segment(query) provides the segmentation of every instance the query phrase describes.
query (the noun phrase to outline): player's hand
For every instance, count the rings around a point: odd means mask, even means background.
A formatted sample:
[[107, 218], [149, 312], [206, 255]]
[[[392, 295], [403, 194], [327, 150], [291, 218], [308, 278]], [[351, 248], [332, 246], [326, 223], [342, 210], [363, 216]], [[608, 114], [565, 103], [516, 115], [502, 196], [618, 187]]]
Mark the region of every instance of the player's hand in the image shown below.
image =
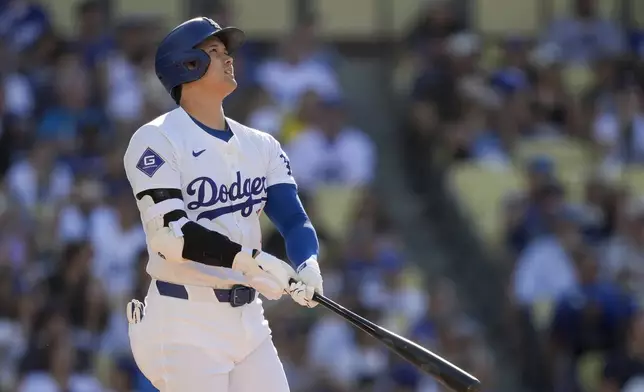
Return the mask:
[[289, 280], [295, 276], [295, 271], [283, 261], [267, 253], [259, 251], [250, 251], [246, 249], [238, 253], [235, 258], [232, 269], [242, 272], [249, 281], [249, 285], [258, 291], [269, 300], [275, 300], [280, 298], [282, 294], [286, 293], [289, 286]]
[[295, 302], [302, 306], [310, 308], [316, 307], [318, 303], [312, 300], [314, 293], [323, 294], [323, 281], [318, 262], [314, 259], [310, 259], [298, 267], [297, 271], [296, 282], [290, 283], [289, 288], [289, 293]]

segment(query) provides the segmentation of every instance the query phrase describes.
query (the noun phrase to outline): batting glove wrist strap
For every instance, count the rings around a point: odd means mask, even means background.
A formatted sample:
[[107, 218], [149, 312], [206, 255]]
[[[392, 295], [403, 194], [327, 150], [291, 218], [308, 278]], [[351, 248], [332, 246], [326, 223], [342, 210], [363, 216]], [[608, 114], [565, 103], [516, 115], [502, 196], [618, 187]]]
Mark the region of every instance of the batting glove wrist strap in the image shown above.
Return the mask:
[[297, 282], [290, 284], [289, 289], [289, 293], [295, 302], [303, 306], [311, 308], [315, 307], [318, 303], [312, 300], [314, 293], [323, 294], [323, 280], [321, 274], [319, 265], [316, 258], [311, 258], [297, 267]]

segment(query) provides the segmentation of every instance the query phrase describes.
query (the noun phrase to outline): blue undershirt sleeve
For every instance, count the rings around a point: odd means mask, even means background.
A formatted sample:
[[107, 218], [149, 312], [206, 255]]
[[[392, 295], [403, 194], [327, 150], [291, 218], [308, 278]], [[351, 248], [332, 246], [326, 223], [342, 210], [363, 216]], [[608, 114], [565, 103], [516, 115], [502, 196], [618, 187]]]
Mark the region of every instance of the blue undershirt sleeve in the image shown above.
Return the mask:
[[298, 196], [296, 186], [292, 184], [282, 183], [268, 187], [267, 191], [267, 199], [264, 211], [280, 233], [284, 239], [288, 258], [295, 268], [299, 266], [311, 257], [317, 257], [319, 250], [319, 244], [317, 235], [306, 213]]

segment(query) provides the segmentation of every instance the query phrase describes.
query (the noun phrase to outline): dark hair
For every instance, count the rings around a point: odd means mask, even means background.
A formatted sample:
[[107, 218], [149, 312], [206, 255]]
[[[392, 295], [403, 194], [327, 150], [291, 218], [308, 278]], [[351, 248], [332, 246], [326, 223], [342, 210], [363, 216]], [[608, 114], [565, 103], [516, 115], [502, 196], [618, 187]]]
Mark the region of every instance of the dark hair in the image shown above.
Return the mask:
[[176, 87], [174, 87], [171, 91], [171, 96], [174, 100], [177, 105], [179, 105], [181, 100], [182, 92], [182, 86], [180, 85]]

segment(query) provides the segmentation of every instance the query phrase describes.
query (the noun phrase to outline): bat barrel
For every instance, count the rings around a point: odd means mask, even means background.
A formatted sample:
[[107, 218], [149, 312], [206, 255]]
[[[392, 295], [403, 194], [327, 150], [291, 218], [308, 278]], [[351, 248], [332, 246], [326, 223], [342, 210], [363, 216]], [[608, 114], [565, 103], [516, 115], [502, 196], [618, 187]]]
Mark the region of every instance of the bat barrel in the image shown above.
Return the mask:
[[358, 328], [367, 333], [384, 344], [392, 351], [434, 378], [442, 384], [456, 392], [476, 392], [480, 390], [480, 381], [473, 376], [444, 359], [419, 345], [391, 332], [352, 312], [324, 296], [314, 294], [313, 299], [326, 308], [337, 314]]
[[[463, 370], [458, 368], [448, 362], [444, 362], [445, 366], [439, 374], [440, 382], [455, 391], [462, 392], [476, 392], [480, 390], [480, 381], [473, 376]], [[431, 374], [433, 373], [429, 372], [427, 373]]]
[[458, 392], [477, 392], [480, 388], [480, 381], [465, 371], [441, 357], [419, 345], [393, 333], [381, 327], [378, 327], [375, 337], [381, 341], [397, 354], [416, 366], [421, 370], [452, 390]]

